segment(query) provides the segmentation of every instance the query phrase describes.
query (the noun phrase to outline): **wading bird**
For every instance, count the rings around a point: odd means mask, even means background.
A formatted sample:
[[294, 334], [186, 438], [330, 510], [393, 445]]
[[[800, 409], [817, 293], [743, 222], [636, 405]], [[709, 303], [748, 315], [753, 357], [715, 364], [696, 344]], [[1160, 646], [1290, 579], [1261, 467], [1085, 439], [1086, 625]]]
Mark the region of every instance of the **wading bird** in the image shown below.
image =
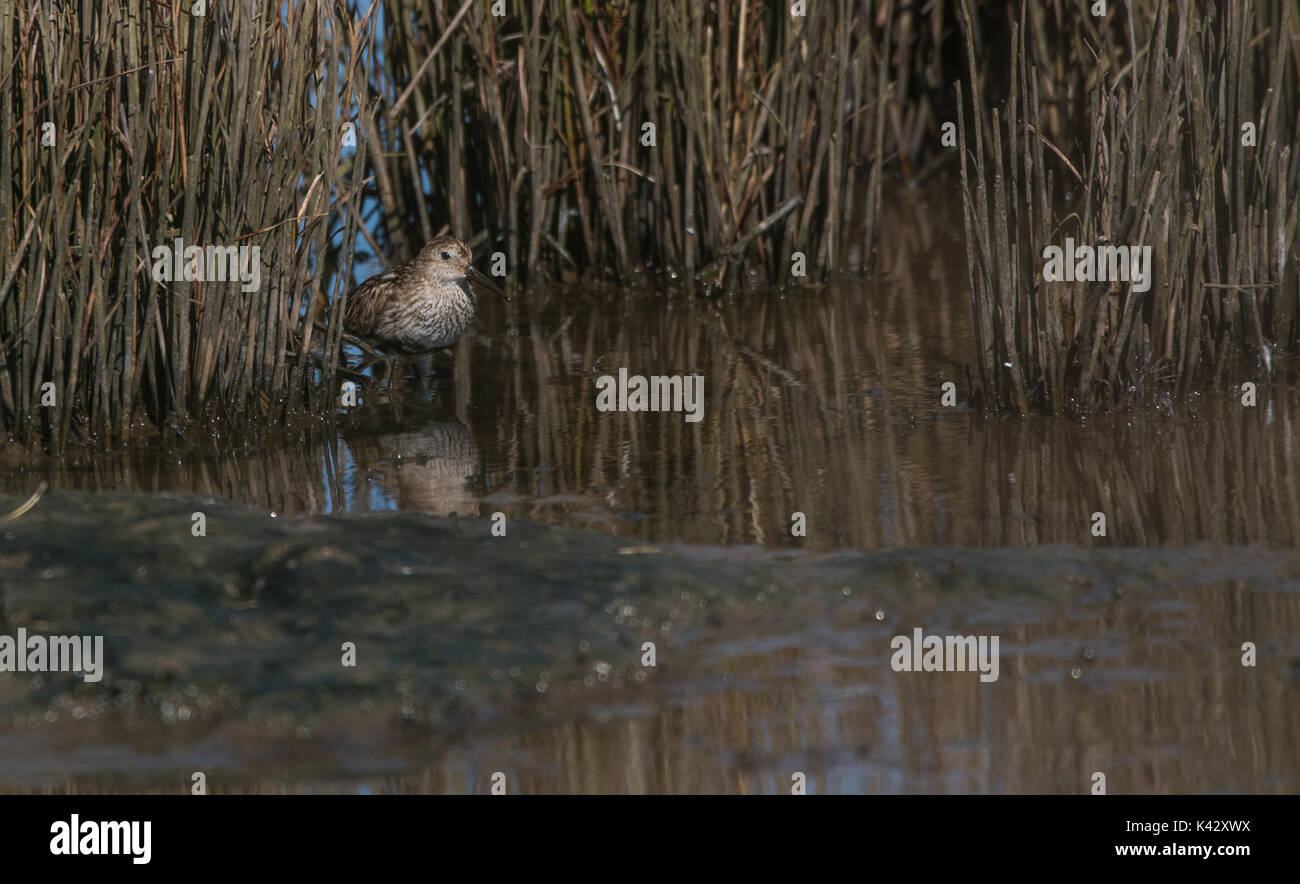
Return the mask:
[[348, 297], [343, 328], [373, 353], [387, 360], [400, 356], [422, 355], [453, 346], [468, 329], [478, 306], [470, 281], [477, 283], [508, 300], [503, 291], [487, 277], [472, 266], [470, 249], [460, 240], [444, 235], [435, 238], [425, 245], [415, 257], [388, 271], [368, 279]]

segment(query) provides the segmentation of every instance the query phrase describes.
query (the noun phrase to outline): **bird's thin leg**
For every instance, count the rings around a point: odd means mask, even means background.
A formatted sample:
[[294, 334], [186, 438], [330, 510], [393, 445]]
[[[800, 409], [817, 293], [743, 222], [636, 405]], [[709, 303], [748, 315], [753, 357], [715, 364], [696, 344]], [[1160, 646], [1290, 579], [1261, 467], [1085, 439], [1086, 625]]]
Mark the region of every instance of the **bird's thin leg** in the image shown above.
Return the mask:
[[389, 364], [389, 370], [386, 378], [388, 398], [396, 419], [400, 423], [404, 423], [404, 400], [405, 392], [403, 388], [405, 372], [397, 368], [398, 359], [393, 359]]
[[346, 343], [351, 344], [355, 346], [374, 357], [388, 358], [385, 355], [363, 340], [345, 331], [342, 335], [342, 340]]
[[339, 366], [336, 370], [339, 374], [365, 382], [374, 380], [360, 371], [348, 368], [345, 366]]
[[382, 355], [369, 358], [363, 358], [356, 370], [361, 373], [372, 367], [381, 363], [390, 366], [394, 358]]
[[427, 356], [421, 356], [419, 363], [419, 367], [416, 374], [417, 380], [422, 398], [427, 399], [430, 393], [432, 384], [431, 357]]
[[363, 340], [345, 331], [342, 336], [343, 341], [358, 347], [363, 353], [362, 360], [356, 371], [362, 372], [381, 363], [385, 365], [385, 372], [383, 378], [385, 385], [391, 386], [394, 364], [400, 358], [396, 355], [386, 354], [378, 350]]

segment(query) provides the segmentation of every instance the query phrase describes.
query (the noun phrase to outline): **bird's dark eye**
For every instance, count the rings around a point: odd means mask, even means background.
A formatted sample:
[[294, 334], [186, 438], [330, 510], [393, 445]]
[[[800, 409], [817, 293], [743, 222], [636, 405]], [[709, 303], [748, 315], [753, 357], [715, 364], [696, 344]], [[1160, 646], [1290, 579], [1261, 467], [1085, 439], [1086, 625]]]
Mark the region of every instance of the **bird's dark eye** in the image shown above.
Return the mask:
[[441, 252], [441, 258], [445, 261], [451, 260], [452, 256], [449, 251], [445, 250]]

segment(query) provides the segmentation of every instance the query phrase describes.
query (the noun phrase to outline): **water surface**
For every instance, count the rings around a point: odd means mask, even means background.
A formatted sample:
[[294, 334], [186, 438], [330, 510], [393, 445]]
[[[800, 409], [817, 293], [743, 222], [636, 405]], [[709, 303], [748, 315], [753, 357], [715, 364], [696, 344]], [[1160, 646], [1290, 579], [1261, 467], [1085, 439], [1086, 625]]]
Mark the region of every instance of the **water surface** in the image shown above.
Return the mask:
[[[215, 435], [53, 458], [3, 449], [0, 488], [11, 508], [45, 479], [54, 491], [4, 532], [0, 555], [0, 629], [106, 634], [112, 674], [99, 686], [0, 673], [0, 789], [184, 791], [192, 769], [209, 771], [213, 790], [485, 791], [492, 771], [506, 771], [513, 791], [783, 791], [801, 770], [817, 792], [1084, 792], [1103, 770], [1113, 792], [1276, 792], [1300, 789], [1300, 622], [1294, 553], [1300, 522], [1293, 429], [1298, 391], [1243, 367], [1240, 379], [1260, 382], [1259, 405], [1247, 409], [1230, 387], [1176, 403], [1172, 415], [1144, 409], [1085, 420], [983, 416], [965, 407], [971, 338], [961, 228], [945, 222], [946, 196], [897, 199], [875, 276], [735, 294], [693, 294], [647, 278], [628, 287], [534, 287], [508, 304], [485, 297], [475, 329], [428, 373], [366, 388], [362, 405], [328, 421], [238, 444]], [[904, 674], [889, 669], [889, 637], [914, 628], [1001, 636], [1001, 678], [989, 686], [970, 673]], [[706, 417], [596, 411], [595, 379], [618, 373], [703, 375]], [[338, 667], [342, 640], [365, 649], [357, 670]], [[190, 514], [201, 508], [210, 518], [207, 538], [190, 535]], [[641, 666], [643, 642], [656, 642], [659, 666]], [[1242, 642], [1257, 644], [1259, 666], [1242, 666]], [[940, 406], [941, 385], [956, 383], [958, 406]], [[507, 516], [507, 537], [489, 535], [493, 513]], [[1092, 513], [1106, 513], [1107, 535], [1094, 537]], [[805, 514], [807, 536], [791, 535], [793, 514]]]

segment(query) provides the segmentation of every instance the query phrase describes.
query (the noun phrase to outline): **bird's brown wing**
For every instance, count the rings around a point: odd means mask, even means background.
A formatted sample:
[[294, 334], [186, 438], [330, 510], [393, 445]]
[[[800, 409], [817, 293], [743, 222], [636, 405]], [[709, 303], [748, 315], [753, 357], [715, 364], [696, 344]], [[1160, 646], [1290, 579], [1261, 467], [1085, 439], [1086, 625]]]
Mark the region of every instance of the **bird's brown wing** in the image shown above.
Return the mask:
[[390, 294], [394, 275], [390, 272], [373, 277], [365, 282], [349, 295], [345, 315], [344, 326], [347, 331], [361, 338], [369, 338], [375, 334], [381, 317], [385, 311]]

